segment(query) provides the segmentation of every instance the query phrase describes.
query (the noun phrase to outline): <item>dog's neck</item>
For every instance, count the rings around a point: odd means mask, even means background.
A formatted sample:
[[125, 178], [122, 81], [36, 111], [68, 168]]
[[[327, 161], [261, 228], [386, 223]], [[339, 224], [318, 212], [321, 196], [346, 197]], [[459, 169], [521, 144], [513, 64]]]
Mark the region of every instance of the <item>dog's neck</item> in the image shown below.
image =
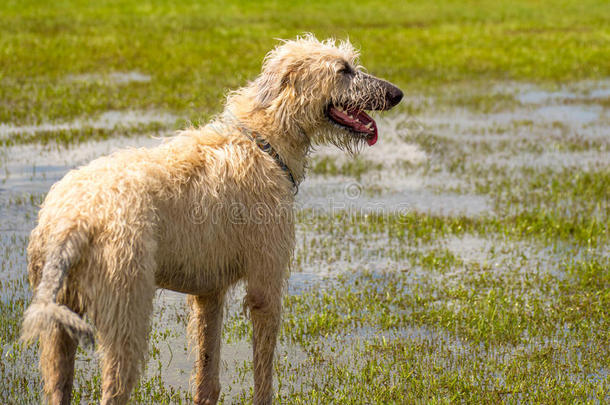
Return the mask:
[[224, 118], [230, 117], [236, 125], [254, 134], [257, 134], [267, 141], [279, 155], [284, 163], [290, 171], [297, 186], [304, 179], [307, 162], [307, 157], [310, 147], [309, 137], [299, 128], [287, 128], [279, 124], [276, 119], [264, 110], [249, 111], [241, 113], [236, 109], [230, 109]]

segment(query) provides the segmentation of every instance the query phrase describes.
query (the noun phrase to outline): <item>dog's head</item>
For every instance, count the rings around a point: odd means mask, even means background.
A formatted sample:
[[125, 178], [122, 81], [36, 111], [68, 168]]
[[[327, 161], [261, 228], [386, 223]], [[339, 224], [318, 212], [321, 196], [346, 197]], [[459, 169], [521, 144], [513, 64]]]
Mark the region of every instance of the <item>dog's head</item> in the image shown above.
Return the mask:
[[283, 129], [296, 129], [309, 137], [309, 141], [315, 143], [332, 143], [350, 150], [356, 149], [365, 142], [372, 146], [377, 140], [378, 135], [376, 123], [365, 111], [387, 110], [399, 103], [403, 96], [402, 91], [390, 83], [363, 72], [362, 67], [358, 65], [358, 53], [349, 42], [332, 40], [318, 41], [312, 34], [289, 41], [285, 41], [267, 54], [260, 76], [251, 84], [257, 108], [264, 109], [274, 116]]

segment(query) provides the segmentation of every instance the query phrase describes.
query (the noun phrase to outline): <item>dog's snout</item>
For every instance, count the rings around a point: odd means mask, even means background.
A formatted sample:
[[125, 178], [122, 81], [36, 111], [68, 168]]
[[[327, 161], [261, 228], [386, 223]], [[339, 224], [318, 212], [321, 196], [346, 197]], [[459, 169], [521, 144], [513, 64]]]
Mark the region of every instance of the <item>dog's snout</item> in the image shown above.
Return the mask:
[[377, 78], [371, 75], [360, 73], [364, 80], [362, 80], [363, 86], [362, 85], [363, 90], [369, 94], [369, 101], [362, 107], [367, 110], [389, 110], [399, 103], [403, 97], [403, 92], [397, 87], [391, 83], [385, 80]]
[[395, 106], [396, 105], [401, 101], [403, 97], [403, 93], [398, 87], [391, 85], [389, 85], [386, 93], [386, 97], [387, 103], [388, 103], [390, 108]]

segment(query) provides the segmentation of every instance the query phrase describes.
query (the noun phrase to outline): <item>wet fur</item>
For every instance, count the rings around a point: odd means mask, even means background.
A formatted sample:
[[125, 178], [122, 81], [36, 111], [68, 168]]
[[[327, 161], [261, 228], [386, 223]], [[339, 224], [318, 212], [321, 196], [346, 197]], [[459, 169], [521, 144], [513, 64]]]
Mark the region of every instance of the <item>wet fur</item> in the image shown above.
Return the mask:
[[[272, 361], [280, 319], [282, 293], [294, 245], [293, 186], [283, 170], [244, 133], [259, 133], [274, 147], [299, 183], [304, 177], [308, 153], [314, 144], [331, 143], [355, 152], [365, 139], [332, 124], [323, 113], [328, 102], [356, 106], [369, 103], [385, 109], [383, 89], [358, 68], [356, 51], [348, 42], [320, 41], [309, 35], [282, 43], [266, 56], [261, 75], [243, 88], [229, 94], [224, 112], [205, 127], [186, 129], [155, 148], [123, 150], [72, 171], [52, 187], [43, 204], [28, 247], [29, 278], [36, 295], [25, 313], [22, 336], [25, 341], [41, 340], [41, 370], [49, 403], [69, 404], [74, 370], [74, 353], [78, 342], [90, 342], [93, 332], [81, 316], [86, 314], [95, 326], [98, 349], [102, 356], [102, 404], [125, 404], [145, 364], [154, 294], [157, 287], [188, 293], [191, 310], [189, 329], [198, 343], [194, 395], [196, 404], [216, 403], [220, 390], [218, 373], [223, 305], [226, 291], [238, 281], [245, 280], [247, 292], [244, 302], [253, 323], [254, 401], [258, 405], [272, 402]], [[339, 73], [346, 64], [353, 67], [354, 76]]]

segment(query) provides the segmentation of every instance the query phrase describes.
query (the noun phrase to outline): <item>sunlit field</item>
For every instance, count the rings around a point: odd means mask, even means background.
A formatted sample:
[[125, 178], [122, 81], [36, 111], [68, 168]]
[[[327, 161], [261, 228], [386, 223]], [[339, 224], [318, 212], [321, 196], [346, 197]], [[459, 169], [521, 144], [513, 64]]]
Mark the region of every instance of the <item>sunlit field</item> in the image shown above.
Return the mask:
[[[4, 1], [0, 3], [0, 367], [0, 404], [37, 404], [43, 400], [36, 345], [27, 348], [17, 342], [22, 314], [32, 296], [27, 282], [25, 250], [40, 204], [49, 188], [70, 169], [125, 146], [154, 146], [181, 127], [204, 122], [221, 110], [225, 94], [256, 76], [265, 53], [281, 39], [312, 31], [318, 38], [347, 38], [361, 50], [361, 62], [370, 73], [398, 84], [406, 96], [394, 111], [376, 115], [380, 141], [353, 158], [332, 147], [317, 147], [297, 197], [297, 242], [284, 301], [283, 323], [275, 364], [276, 403], [289, 404], [348, 404], [557, 403], [602, 404], [610, 402], [610, 3], [604, 1], [515, 1], [287, 2], [53, 1]], [[133, 403], [192, 403], [189, 382], [194, 357], [186, 336], [187, 309], [184, 295], [158, 290], [146, 371], [132, 397]], [[242, 312], [243, 286], [233, 289], [226, 311], [221, 364], [222, 404], [249, 403], [252, 397], [251, 325]], [[95, 403], [101, 398], [98, 353], [79, 349], [73, 403]]]

